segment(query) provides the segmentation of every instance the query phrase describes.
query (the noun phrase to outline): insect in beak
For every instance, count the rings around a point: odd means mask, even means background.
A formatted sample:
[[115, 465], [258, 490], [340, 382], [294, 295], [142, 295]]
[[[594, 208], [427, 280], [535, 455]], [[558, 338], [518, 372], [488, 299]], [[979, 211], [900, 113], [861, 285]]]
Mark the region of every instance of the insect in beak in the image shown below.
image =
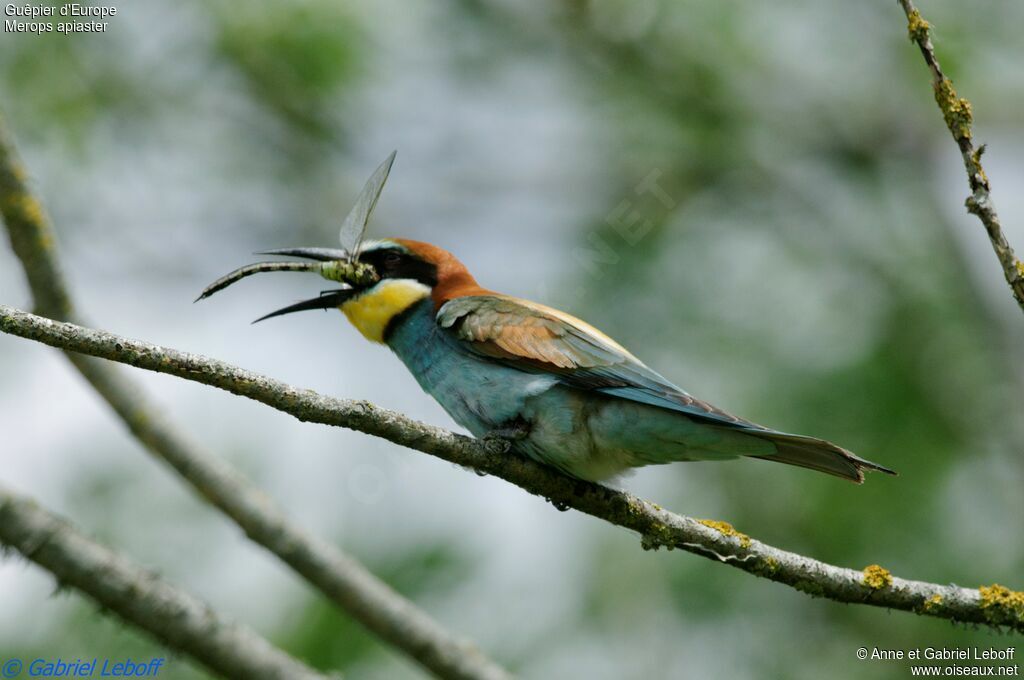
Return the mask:
[[196, 301], [202, 300], [244, 278], [257, 273], [281, 271], [314, 272], [329, 280], [341, 283], [346, 287], [337, 290], [326, 291], [317, 297], [294, 304], [261, 317], [258, 321], [294, 312], [315, 309], [327, 309], [339, 306], [362, 290], [376, 284], [381, 278], [371, 265], [359, 261], [359, 255], [368, 223], [385, 184], [396, 155], [393, 151], [367, 181], [353, 207], [343, 222], [340, 231], [341, 249], [317, 248], [289, 248], [266, 251], [256, 254], [298, 257], [309, 261], [279, 261], [259, 262], [241, 267], [218, 279], [205, 288]]

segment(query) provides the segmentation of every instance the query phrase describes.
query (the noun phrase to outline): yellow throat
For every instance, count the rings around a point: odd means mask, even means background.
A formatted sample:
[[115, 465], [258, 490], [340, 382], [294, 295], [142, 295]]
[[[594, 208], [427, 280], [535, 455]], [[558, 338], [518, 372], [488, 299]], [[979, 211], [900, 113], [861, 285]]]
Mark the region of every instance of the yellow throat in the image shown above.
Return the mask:
[[344, 303], [340, 308], [352, 324], [371, 342], [384, 343], [384, 334], [388, 324], [396, 315], [406, 310], [413, 304], [430, 295], [430, 288], [414, 279], [384, 279], [364, 293]]

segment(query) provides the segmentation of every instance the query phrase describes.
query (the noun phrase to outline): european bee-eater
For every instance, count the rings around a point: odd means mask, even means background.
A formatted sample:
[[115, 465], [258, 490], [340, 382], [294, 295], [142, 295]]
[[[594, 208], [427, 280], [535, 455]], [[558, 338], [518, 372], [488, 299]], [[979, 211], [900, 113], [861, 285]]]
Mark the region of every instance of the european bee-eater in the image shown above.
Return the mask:
[[895, 473], [822, 439], [780, 432], [743, 420], [692, 396], [650, 368], [615, 341], [583, 321], [558, 310], [482, 288], [464, 265], [446, 250], [426, 243], [399, 238], [362, 242], [362, 232], [389, 171], [393, 154], [371, 179], [342, 230], [346, 250], [304, 248], [273, 251], [269, 254], [299, 256], [313, 262], [280, 262], [249, 265], [215, 282], [200, 296], [204, 298], [252, 272], [279, 270], [314, 271], [345, 286], [280, 310], [264, 318], [302, 310], [339, 308], [365, 338], [389, 346], [422, 386], [459, 424], [478, 437], [497, 435], [510, 439], [513, 450], [581, 479], [602, 481], [634, 467], [680, 461], [725, 460], [744, 456], [805, 467], [861, 483], [864, 469]]

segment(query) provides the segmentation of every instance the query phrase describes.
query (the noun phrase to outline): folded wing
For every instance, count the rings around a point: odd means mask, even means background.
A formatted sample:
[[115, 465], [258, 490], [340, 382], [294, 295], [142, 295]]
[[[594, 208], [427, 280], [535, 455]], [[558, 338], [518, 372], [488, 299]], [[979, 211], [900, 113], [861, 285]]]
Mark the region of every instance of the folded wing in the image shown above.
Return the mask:
[[891, 470], [860, 458], [840, 447], [820, 439], [775, 431], [737, 417], [692, 396], [651, 369], [613, 340], [588, 324], [560, 311], [532, 302], [508, 296], [489, 294], [455, 298], [445, 303], [436, 314], [439, 327], [470, 351], [524, 371], [557, 375], [562, 384], [675, 411], [713, 427], [731, 430], [772, 442], [776, 453], [754, 456], [818, 470], [858, 482], [863, 481], [862, 469], [872, 469], [894, 474]]
[[438, 326], [449, 331], [471, 351], [529, 372], [545, 372], [557, 375], [564, 384], [682, 412], [699, 419], [706, 419], [716, 424], [765, 429], [730, 414], [690, 395], [651, 369], [613, 340], [588, 324], [565, 313], [536, 303], [502, 295], [480, 295], [453, 299], [442, 306], [437, 315]]

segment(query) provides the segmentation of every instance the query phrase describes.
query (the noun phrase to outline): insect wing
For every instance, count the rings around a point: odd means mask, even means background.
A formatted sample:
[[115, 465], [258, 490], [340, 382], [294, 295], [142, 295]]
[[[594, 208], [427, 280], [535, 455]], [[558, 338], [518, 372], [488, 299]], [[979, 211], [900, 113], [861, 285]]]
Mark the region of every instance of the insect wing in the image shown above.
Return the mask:
[[348, 252], [350, 261], [354, 261], [358, 256], [368, 222], [376, 205], [389, 174], [397, 152], [393, 151], [375, 171], [367, 181], [357, 199], [355, 204], [343, 222], [340, 231], [340, 240], [342, 248]]

